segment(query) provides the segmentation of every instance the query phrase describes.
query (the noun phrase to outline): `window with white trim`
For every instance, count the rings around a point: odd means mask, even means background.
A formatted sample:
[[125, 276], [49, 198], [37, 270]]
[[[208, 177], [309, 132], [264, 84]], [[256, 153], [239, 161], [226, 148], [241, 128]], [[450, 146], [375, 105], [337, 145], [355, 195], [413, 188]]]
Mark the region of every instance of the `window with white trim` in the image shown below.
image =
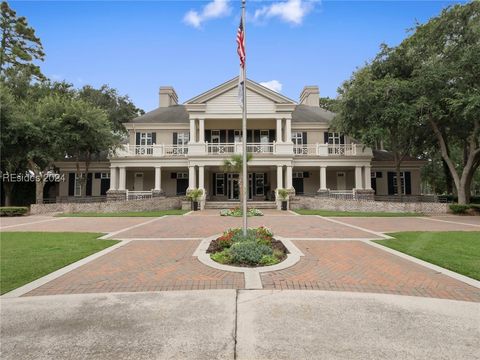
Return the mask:
[[329, 132], [328, 135], [328, 144], [333, 144], [337, 145], [345, 143], [342, 141], [342, 137], [340, 133], [336, 132]]
[[[400, 172], [401, 187], [402, 191], [402, 195], [404, 195], [406, 194], [405, 177], [405, 172]], [[394, 195], [398, 195], [397, 182], [397, 176], [396, 173], [393, 177], [393, 179]]]
[[255, 176], [255, 194], [258, 195], [264, 195], [264, 188], [265, 184], [264, 173], [256, 173]]
[[82, 195], [82, 183], [81, 179], [85, 178], [83, 173], [79, 174], [77, 173], [76, 172], [75, 177], [74, 196], [78, 197]]
[[302, 172], [293, 172], [292, 177], [295, 178], [304, 178], [304, 173]]
[[188, 172], [177, 172], [177, 179], [188, 179]]
[[101, 179], [110, 179], [110, 172], [102, 172], [100, 176]]
[[181, 146], [183, 146], [182, 147], [187, 145], [189, 141], [189, 132], [181, 132], [177, 133], [177, 144], [175, 145]]
[[141, 133], [140, 134], [140, 143], [137, 145], [144, 146], [148, 146], [153, 144], [153, 133], [149, 132], [143, 132]]

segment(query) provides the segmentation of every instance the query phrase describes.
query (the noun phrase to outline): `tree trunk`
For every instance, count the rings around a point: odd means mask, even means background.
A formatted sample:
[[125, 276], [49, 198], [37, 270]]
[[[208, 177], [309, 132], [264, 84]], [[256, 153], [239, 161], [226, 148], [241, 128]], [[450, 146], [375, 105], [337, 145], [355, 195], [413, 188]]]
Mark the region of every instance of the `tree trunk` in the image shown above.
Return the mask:
[[475, 122], [474, 130], [472, 134], [470, 148], [466, 162], [461, 175], [458, 174], [454, 163], [450, 157], [447, 149], [445, 140], [440, 131], [437, 124], [433, 121], [432, 117], [428, 119], [433, 129], [439, 143], [441, 154], [451, 173], [457, 191], [459, 204], [466, 204], [469, 199], [469, 194], [467, 197], [467, 191], [466, 186], [468, 182], [468, 178], [473, 175], [477, 161], [480, 156], [480, 149], [475, 142], [475, 137], [479, 130], [480, 126], [478, 121]]
[[448, 166], [444, 159], [442, 157], [443, 172], [444, 172], [446, 187], [447, 194], [453, 194], [453, 179]]
[[12, 204], [12, 196], [14, 184], [9, 182], [4, 182], [3, 184], [4, 194], [5, 206], [11, 206]]
[[43, 194], [45, 183], [43, 177], [43, 176], [40, 175], [40, 181], [37, 181], [35, 182], [36, 204], [43, 204]]

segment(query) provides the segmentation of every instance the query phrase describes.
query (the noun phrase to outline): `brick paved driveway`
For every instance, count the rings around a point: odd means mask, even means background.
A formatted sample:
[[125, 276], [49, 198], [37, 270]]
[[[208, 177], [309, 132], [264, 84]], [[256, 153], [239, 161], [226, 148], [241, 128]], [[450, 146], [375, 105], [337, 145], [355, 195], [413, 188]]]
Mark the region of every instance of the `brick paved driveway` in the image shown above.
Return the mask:
[[457, 280], [373, 247], [360, 241], [295, 241], [295, 245], [304, 253], [305, 257], [297, 264], [292, 267], [280, 271], [264, 273], [260, 276], [265, 289], [305, 289], [384, 293], [415, 296], [431, 297], [480, 302], [480, 290]]
[[[458, 217], [436, 217], [439, 221], [420, 218], [336, 218], [331, 220], [315, 216], [297, 216], [273, 212], [263, 217], [249, 218], [250, 226], [268, 225], [279, 236], [295, 238], [294, 242], [306, 255], [299, 263], [288, 269], [261, 275], [264, 288], [279, 289], [310, 289], [376, 292], [476, 301], [480, 301], [480, 293], [478, 289], [361, 242], [348, 240], [379, 238], [375, 232], [446, 230], [480, 230], [476, 218]], [[81, 231], [114, 232], [113, 238], [146, 240], [135, 240], [32, 291], [26, 295], [110, 292], [124, 292], [170, 290], [244, 288], [243, 274], [220, 271], [202, 264], [192, 255], [199, 243], [199, 239], [222, 231], [227, 228], [241, 225], [241, 218], [215, 216], [211, 212], [186, 216], [172, 216], [161, 218], [65, 218], [31, 217], [9, 222], [4, 231]], [[320, 240], [305, 240], [301, 239], [324, 239]], [[344, 241], [329, 241], [335, 239]]]
[[220, 289], [244, 288], [244, 281], [243, 274], [216, 270], [201, 263], [191, 255], [199, 245], [199, 241], [167, 241], [133, 241], [113, 251], [28, 293], [27, 295], [46, 295], [80, 293], [129, 292], [171, 290]]

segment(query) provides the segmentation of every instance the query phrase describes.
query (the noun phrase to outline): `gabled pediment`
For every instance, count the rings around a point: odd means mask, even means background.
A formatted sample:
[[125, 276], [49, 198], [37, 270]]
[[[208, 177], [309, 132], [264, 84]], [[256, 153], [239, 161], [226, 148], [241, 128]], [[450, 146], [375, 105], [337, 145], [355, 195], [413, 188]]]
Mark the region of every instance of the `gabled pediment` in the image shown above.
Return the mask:
[[[238, 87], [238, 76], [185, 102], [184, 105], [197, 104], [205, 104], [217, 98], [217, 99], [223, 95], [230, 96]], [[277, 104], [288, 104], [295, 105], [296, 102], [274, 91], [251, 80], [247, 79], [247, 100], [251, 96], [260, 97], [267, 101]]]

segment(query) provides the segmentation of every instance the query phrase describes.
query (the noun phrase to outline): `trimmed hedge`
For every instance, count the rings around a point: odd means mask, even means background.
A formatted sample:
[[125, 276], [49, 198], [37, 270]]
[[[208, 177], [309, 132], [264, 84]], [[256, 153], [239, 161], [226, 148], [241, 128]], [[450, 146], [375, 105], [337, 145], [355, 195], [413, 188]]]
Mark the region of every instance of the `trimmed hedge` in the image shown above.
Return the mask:
[[456, 204], [451, 204], [449, 207], [453, 214], [466, 214], [469, 210], [473, 210], [475, 212], [480, 212], [480, 204], [470, 204], [466, 205]]
[[21, 216], [25, 215], [28, 211], [28, 208], [26, 207], [0, 207], [0, 215], [1, 217], [12, 216]]

